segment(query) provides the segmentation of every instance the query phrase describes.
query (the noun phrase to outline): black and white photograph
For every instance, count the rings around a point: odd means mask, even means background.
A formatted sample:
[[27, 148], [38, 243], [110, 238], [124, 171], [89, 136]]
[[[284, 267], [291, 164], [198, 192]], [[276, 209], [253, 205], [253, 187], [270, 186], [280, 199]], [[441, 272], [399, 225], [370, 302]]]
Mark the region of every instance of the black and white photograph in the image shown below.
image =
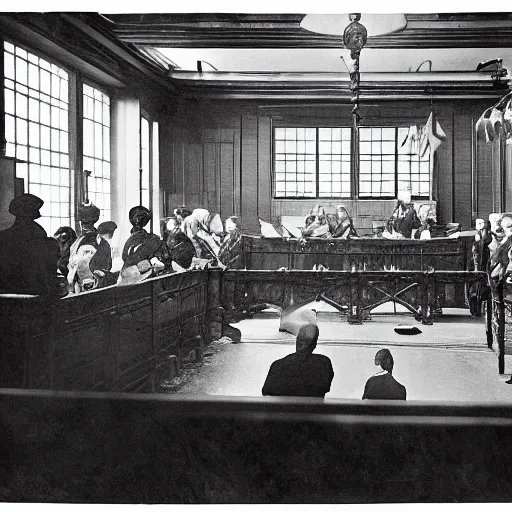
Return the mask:
[[4, 504], [168, 505], [277, 505], [502, 504], [512, 502], [512, 13], [497, 5], [411, 4], [266, 2], [94, 3], [72, 6], [62, 3], [3, 4], [0, 16], [0, 502]]

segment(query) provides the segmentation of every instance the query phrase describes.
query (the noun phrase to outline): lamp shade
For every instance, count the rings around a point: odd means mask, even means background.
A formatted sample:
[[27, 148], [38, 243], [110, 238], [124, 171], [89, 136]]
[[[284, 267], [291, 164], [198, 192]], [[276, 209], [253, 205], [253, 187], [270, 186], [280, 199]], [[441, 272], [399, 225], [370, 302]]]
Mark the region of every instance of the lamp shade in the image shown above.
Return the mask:
[[[304, 29], [312, 32], [333, 35], [342, 35], [345, 29], [350, 22], [348, 14], [307, 14], [302, 20], [300, 26]], [[360, 23], [365, 26], [369, 37], [389, 34], [403, 30], [407, 24], [407, 20], [405, 14], [368, 14], [362, 13]]]

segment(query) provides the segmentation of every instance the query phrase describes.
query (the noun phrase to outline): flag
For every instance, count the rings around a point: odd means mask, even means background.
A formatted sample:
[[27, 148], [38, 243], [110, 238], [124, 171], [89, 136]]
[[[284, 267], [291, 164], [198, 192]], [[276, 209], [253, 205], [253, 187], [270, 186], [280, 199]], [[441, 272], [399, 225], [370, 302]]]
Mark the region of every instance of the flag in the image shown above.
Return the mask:
[[417, 149], [419, 140], [419, 131], [418, 126], [412, 124], [409, 128], [407, 135], [403, 141], [399, 149], [399, 154], [403, 154], [412, 155], [418, 153]]
[[420, 154], [423, 158], [426, 152], [428, 147], [430, 148], [431, 157], [433, 154], [438, 148], [442, 142], [442, 141], [446, 139], [446, 135], [441, 126], [435, 117], [434, 113], [432, 111], [423, 130], [422, 137], [420, 144]]

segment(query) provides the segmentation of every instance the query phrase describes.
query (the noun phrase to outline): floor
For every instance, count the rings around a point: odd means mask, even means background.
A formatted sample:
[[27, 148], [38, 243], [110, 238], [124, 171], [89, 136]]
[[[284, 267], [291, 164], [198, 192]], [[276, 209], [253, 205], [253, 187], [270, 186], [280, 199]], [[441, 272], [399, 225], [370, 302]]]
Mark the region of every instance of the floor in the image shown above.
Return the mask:
[[[431, 326], [424, 326], [416, 322], [407, 314], [390, 315], [389, 305], [381, 308], [382, 314], [373, 314], [371, 320], [361, 325], [350, 325], [327, 306], [320, 310], [317, 305], [320, 336], [316, 352], [327, 356], [331, 359], [335, 375], [327, 398], [360, 399], [367, 379], [379, 370], [373, 363], [374, 355], [379, 348], [389, 347], [394, 358], [394, 377], [406, 387], [408, 400], [429, 400], [487, 402], [509, 402], [512, 398], [512, 385], [506, 384], [512, 370], [512, 356], [506, 356], [506, 375], [498, 375], [496, 353], [487, 348], [483, 318], [470, 317], [469, 311], [461, 309], [445, 310], [444, 315]], [[250, 320], [244, 320], [235, 325], [242, 331], [242, 342], [236, 345], [225, 339], [210, 345], [203, 363], [194, 366], [177, 392], [196, 395], [261, 396], [261, 389], [270, 365], [273, 361], [294, 351], [295, 336], [279, 332], [279, 319], [277, 314], [267, 311]], [[393, 328], [401, 324], [418, 326], [422, 332], [416, 335], [398, 335]]]

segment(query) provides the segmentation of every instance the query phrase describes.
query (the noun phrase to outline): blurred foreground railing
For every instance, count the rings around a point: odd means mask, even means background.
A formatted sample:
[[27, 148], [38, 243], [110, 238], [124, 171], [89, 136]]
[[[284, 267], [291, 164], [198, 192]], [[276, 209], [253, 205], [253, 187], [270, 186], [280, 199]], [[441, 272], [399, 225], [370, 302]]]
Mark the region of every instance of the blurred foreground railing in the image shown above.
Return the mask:
[[510, 502], [512, 498], [512, 406], [483, 404], [349, 401], [294, 398], [233, 398], [221, 397], [187, 398], [183, 396], [0, 390], [0, 497], [1, 501], [97, 503], [373, 503], [396, 502]]

